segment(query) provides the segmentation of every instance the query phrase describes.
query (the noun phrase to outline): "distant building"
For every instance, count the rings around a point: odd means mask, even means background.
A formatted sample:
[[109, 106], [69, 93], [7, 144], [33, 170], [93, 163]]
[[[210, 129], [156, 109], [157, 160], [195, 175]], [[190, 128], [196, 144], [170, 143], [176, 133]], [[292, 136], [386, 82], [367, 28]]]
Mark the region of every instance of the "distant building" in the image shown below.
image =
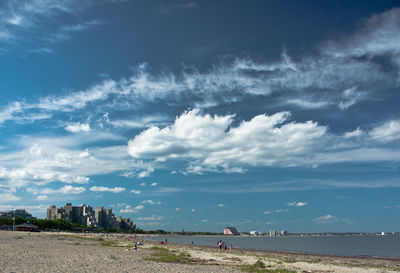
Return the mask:
[[51, 220], [63, 219], [68, 221], [71, 223], [76, 223], [80, 225], [85, 225], [91, 227], [96, 227], [96, 222], [94, 216], [92, 207], [84, 205], [80, 206], [74, 206], [73, 207], [71, 203], [67, 203], [64, 207], [57, 208], [52, 204], [47, 210], [46, 219]]
[[281, 236], [286, 236], [288, 234], [286, 230], [283, 230], [280, 232]]
[[226, 227], [224, 230], [224, 235], [240, 235], [240, 233], [235, 229], [237, 228], [231, 227]]
[[251, 232], [250, 230], [250, 235], [255, 236], [261, 235], [261, 233], [257, 231], [253, 230]]
[[24, 224], [18, 225], [16, 226], [16, 230], [19, 231], [30, 231], [34, 232], [39, 231], [38, 228], [39, 227], [30, 223], [22, 223]]
[[16, 217], [20, 217], [26, 219], [34, 218], [31, 216], [33, 215], [29, 213], [24, 209], [14, 209], [16, 210], [11, 210], [7, 212], [0, 212], [0, 217], [5, 217], [9, 218]]
[[276, 236], [277, 235], [277, 231], [275, 230], [271, 230], [273, 229], [269, 230], [269, 236]]
[[121, 217], [116, 217], [111, 209], [106, 209], [101, 206], [94, 210], [91, 206], [84, 205], [78, 206], [74, 206], [73, 207], [71, 203], [67, 203], [64, 207], [56, 208], [56, 205], [51, 205], [47, 210], [47, 214], [46, 219], [50, 220], [63, 219], [68, 221], [71, 223], [75, 223], [86, 226], [94, 228], [118, 228], [127, 230], [131, 230], [137, 227], [130, 220], [130, 218], [125, 219]]

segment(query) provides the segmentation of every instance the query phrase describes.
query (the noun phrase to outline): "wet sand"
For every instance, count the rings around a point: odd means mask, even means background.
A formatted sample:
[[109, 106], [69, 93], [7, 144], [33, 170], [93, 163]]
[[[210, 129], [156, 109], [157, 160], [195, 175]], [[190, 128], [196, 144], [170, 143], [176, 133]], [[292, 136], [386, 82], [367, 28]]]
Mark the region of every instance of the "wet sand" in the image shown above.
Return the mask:
[[[136, 240], [144, 241], [139, 237], [135, 239], [132, 235], [109, 235], [91, 234], [87, 235], [68, 233], [35, 233], [0, 231], [0, 272], [241, 272], [240, 266], [253, 264], [260, 259], [268, 269], [282, 268], [299, 272], [342, 272], [346, 273], [357, 272], [363, 273], [384, 272], [400, 272], [400, 260], [338, 257], [315, 255], [308, 255], [273, 252], [243, 250], [221, 251], [216, 248], [187, 245], [176, 245], [172, 244], [162, 245], [155, 242], [145, 241], [138, 251], [129, 250]], [[154, 253], [154, 246], [165, 248], [175, 253], [186, 253], [192, 264], [154, 262], [148, 260]]]

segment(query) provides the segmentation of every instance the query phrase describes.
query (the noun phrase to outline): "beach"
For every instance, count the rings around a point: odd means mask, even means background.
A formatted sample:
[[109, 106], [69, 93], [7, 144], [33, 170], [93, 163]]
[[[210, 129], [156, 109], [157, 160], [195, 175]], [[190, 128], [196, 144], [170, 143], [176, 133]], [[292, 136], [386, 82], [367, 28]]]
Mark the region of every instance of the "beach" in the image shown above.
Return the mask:
[[[0, 231], [0, 272], [250, 272], [255, 263], [261, 264], [260, 272], [273, 272], [278, 269], [284, 272], [357, 272], [365, 273], [380, 272], [400, 272], [400, 260], [340, 257], [317, 255], [310, 255], [234, 249], [230, 251], [221, 251], [217, 248], [186, 245], [169, 244], [163, 245], [156, 242], [146, 241], [140, 236], [111, 234], [44, 233], [46, 232], [35, 233], [4, 231]], [[138, 241], [142, 243], [137, 250], [133, 250], [133, 245]]]

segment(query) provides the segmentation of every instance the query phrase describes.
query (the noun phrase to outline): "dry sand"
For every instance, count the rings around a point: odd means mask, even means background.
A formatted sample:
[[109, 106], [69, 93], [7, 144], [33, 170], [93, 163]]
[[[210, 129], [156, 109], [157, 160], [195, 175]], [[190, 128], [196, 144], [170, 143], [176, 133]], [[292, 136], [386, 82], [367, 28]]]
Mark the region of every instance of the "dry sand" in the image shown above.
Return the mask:
[[[289, 254], [269, 252], [234, 250], [230, 252], [219, 251], [215, 248], [191, 246], [174, 245], [170, 244], [161, 246], [151, 242], [147, 242], [136, 251], [128, 251], [135, 239], [128, 235], [87, 235], [67, 233], [32, 233], [5, 231], [0, 231], [0, 272], [109, 272], [241, 272], [240, 265], [253, 264], [258, 260], [262, 260], [267, 269], [284, 268], [300, 272], [358, 272], [362, 273], [383, 272], [400, 272], [400, 260], [363, 259], [309, 255]], [[156, 262], [147, 260], [154, 252], [155, 245], [168, 249], [177, 253], [188, 253], [193, 264], [169, 263]]]

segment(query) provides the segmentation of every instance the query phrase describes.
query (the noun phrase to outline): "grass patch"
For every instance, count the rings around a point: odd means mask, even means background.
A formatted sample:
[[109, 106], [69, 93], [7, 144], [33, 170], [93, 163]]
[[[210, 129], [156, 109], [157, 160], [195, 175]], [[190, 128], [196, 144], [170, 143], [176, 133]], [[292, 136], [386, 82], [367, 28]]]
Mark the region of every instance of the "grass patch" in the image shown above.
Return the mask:
[[170, 263], [172, 263], [191, 264], [192, 262], [190, 259], [190, 255], [186, 253], [183, 253], [177, 254], [165, 248], [155, 247], [149, 248], [154, 251], [151, 256], [151, 257], [146, 258], [146, 260], [159, 262]]
[[169, 250], [165, 248], [153, 246], [154, 247], [149, 248], [152, 250], [160, 252], [168, 252]]
[[108, 246], [106, 247], [116, 246], [116, 243], [113, 241], [108, 241], [104, 240], [102, 241], [101, 242], [101, 246]]
[[251, 265], [244, 265], [240, 267], [241, 271], [247, 272], [258, 273], [296, 273], [296, 271], [289, 270], [284, 268], [271, 269], [267, 269], [265, 268], [265, 264], [260, 260], [258, 260], [255, 264]]
[[103, 241], [105, 240], [101, 237], [87, 237], [77, 236], [73, 236], [76, 238], [80, 240], [84, 240], [95, 241]]
[[281, 259], [282, 262], [289, 263], [296, 263], [297, 261], [297, 260], [289, 258], [285, 258]]
[[79, 244], [80, 246], [80, 242], [75, 242], [74, 245], [78, 246]]

